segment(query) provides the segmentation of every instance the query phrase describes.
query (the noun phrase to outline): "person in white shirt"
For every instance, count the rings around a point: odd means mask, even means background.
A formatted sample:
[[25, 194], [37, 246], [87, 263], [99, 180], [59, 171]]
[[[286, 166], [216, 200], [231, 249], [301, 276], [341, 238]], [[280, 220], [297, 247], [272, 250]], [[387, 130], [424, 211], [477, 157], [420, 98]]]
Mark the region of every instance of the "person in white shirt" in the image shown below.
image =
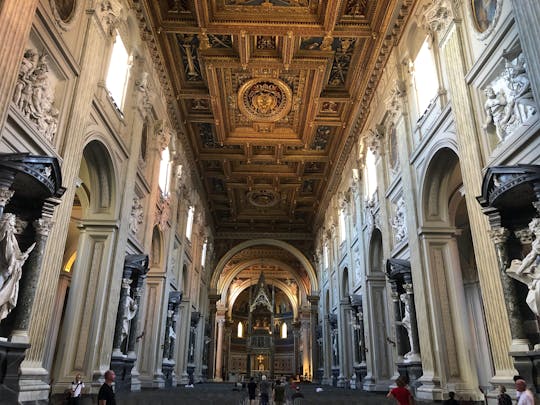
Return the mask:
[[517, 379], [515, 382], [517, 402], [517, 405], [534, 405], [535, 402], [533, 393], [528, 389], [527, 390], [527, 385], [525, 380], [521, 379]]
[[82, 391], [83, 390], [85, 386], [83, 382], [82, 381], [81, 374], [79, 373], [75, 375], [75, 380], [72, 382], [71, 387], [71, 392], [70, 405], [77, 405], [81, 403], [81, 399]]

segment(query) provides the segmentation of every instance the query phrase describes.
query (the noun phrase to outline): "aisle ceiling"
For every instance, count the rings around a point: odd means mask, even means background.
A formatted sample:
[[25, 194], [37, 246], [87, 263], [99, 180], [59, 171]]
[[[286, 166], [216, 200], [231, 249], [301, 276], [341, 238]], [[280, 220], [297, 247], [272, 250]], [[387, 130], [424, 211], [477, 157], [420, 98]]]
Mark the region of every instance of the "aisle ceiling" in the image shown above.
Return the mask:
[[326, 204], [352, 145], [389, 53], [410, 11], [413, 0], [194, 0], [144, 0], [144, 7], [152, 26], [180, 111], [218, 235], [269, 234], [310, 235], [319, 211]]

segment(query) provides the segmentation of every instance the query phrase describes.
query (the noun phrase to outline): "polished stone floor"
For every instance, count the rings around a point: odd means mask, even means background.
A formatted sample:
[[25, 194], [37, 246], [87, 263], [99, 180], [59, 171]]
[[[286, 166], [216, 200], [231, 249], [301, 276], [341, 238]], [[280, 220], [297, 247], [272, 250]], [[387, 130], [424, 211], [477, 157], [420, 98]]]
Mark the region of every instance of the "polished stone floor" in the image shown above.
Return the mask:
[[[195, 384], [193, 388], [180, 387], [167, 389], [153, 390], [146, 390], [136, 393], [116, 393], [117, 405], [166, 405], [181, 404], [194, 405], [198, 404], [211, 405], [249, 405], [246, 391], [234, 391], [232, 383], [208, 383], [206, 384]], [[380, 405], [393, 404], [393, 402], [386, 399], [383, 393], [369, 393], [360, 391], [322, 386], [323, 392], [316, 392], [317, 385], [311, 384], [300, 384], [301, 390], [305, 397], [303, 400], [297, 400], [294, 405], [320, 404], [345, 405]], [[81, 405], [95, 404], [98, 399], [88, 396], [83, 399]], [[62, 399], [57, 396], [50, 403], [59, 405], [63, 403]], [[259, 405], [257, 400], [255, 405]]]
[[[233, 385], [225, 383], [219, 384], [197, 384], [192, 388], [178, 388], [155, 391], [143, 391], [139, 393], [131, 393], [118, 396], [118, 405], [160, 405], [177, 404], [236, 405], [249, 405], [246, 392], [232, 390]], [[317, 385], [307, 384], [301, 384], [301, 391], [305, 398], [294, 403], [295, 405], [312, 404], [350, 405], [354, 404], [377, 405], [392, 404], [393, 402], [386, 399], [384, 394], [365, 393], [360, 391], [341, 389], [323, 386], [323, 392], [316, 392]]]

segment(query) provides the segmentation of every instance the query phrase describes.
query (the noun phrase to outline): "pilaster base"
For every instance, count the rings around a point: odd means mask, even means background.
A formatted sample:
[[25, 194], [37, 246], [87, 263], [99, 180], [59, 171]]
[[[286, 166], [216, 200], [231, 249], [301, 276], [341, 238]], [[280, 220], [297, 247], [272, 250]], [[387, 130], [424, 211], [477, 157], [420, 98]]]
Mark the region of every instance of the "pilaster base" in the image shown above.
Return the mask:
[[340, 388], [346, 388], [348, 385], [348, 380], [344, 375], [340, 374], [337, 380], [337, 387]]
[[[178, 385], [183, 386], [189, 383], [189, 376], [186, 371], [185, 373], [182, 373], [178, 381]], [[215, 379], [214, 381], [216, 381]]]
[[19, 380], [19, 372], [20, 366], [25, 356], [26, 349], [30, 347], [30, 344], [20, 343], [15, 343], [4, 341], [0, 341], [0, 398], [7, 403], [17, 404], [19, 400], [20, 385]]
[[19, 401], [22, 403], [48, 403], [50, 387], [46, 382], [48, 379], [48, 371], [42, 368], [31, 368], [21, 367], [20, 372], [19, 387], [20, 385]]
[[141, 388], [144, 389], [160, 389], [165, 387], [165, 381], [162, 374], [161, 373], [157, 373], [153, 375], [152, 379], [141, 377]]

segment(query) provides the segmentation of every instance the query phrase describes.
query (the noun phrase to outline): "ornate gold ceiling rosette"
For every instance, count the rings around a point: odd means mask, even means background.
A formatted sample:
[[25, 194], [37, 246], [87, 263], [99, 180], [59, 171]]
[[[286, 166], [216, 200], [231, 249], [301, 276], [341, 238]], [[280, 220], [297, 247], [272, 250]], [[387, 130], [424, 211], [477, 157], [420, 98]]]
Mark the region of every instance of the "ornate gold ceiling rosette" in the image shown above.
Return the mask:
[[252, 121], [259, 122], [275, 122], [283, 118], [289, 113], [292, 103], [292, 92], [288, 85], [279, 79], [269, 78], [255, 78], [248, 81], [241, 86], [238, 95], [238, 106], [242, 114]]
[[279, 193], [272, 190], [264, 189], [262, 190], [254, 190], [247, 193], [247, 199], [251, 205], [260, 208], [269, 208], [275, 206], [279, 201]]

